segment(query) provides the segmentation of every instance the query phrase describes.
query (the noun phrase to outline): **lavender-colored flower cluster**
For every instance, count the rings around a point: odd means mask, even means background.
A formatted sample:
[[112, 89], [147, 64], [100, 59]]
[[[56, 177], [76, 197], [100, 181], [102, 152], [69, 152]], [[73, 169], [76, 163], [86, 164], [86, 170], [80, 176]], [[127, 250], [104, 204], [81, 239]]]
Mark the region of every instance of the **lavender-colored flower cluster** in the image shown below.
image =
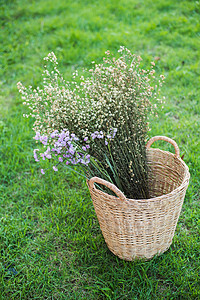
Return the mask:
[[[58, 162], [57, 164], [65, 162], [68, 166], [68, 164], [75, 165], [79, 163], [86, 165], [90, 162], [90, 155], [85, 151], [90, 148], [88, 144], [81, 148], [83, 151], [80, 150], [78, 143], [79, 140], [74, 133], [70, 134], [68, 130], [64, 130], [60, 133], [56, 130], [51, 133], [49, 137], [44, 135], [40, 135], [37, 131], [34, 138], [36, 141], [40, 141], [43, 145], [47, 147], [46, 151], [40, 154], [40, 156], [43, 160], [48, 159], [57, 158]], [[40, 161], [36, 152], [40, 150], [35, 148], [34, 155], [35, 161]], [[57, 166], [53, 166], [53, 171], [58, 171]], [[40, 173], [44, 174], [44, 170], [42, 168]]]
[[[115, 137], [117, 130], [116, 128], [111, 128], [107, 134], [104, 134], [101, 130], [100, 132], [96, 131], [91, 134], [90, 138], [86, 137], [83, 138], [83, 143], [74, 133], [70, 134], [69, 130], [63, 129], [59, 134], [58, 130], [53, 131], [49, 136], [42, 135], [37, 131], [34, 138], [37, 142], [41, 142], [46, 148], [46, 150], [38, 155], [39, 149], [34, 149], [33, 154], [34, 152], [34, 158], [36, 162], [40, 162], [39, 156], [42, 160], [56, 158], [57, 162], [56, 166], [52, 166], [54, 171], [58, 171], [57, 165], [61, 163], [65, 163], [67, 165], [74, 165], [81, 164], [87, 166], [90, 162], [90, 153], [89, 155], [90, 143], [94, 143], [94, 139], [105, 139], [105, 145], [109, 145], [107, 139], [112, 139]], [[41, 173], [45, 174], [44, 169], [41, 169]]]
[[98, 132], [100, 131], [95, 131], [95, 132], [91, 134], [91, 138], [94, 140], [96, 138], [101, 139], [105, 138], [105, 145], [108, 145], [108, 139], [110, 139], [110, 140], [114, 138], [116, 134], [117, 130], [117, 128], [111, 128], [107, 134], [105, 136], [104, 133], [102, 131]]

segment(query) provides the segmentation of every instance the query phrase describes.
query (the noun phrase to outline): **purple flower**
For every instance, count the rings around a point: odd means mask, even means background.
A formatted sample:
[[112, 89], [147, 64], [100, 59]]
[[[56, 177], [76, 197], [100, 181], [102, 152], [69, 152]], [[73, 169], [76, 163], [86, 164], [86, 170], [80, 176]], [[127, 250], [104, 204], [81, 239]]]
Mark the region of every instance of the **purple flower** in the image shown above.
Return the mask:
[[76, 162], [75, 158], [71, 158], [73, 159], [70, 159], [70, 161], [73, 165], [77, 164], [77, 160]]
[[71, 134], [71, 137], [72, 139], [75, 138], [75, 134]]
[[117, 130], [117, 128], [113, 128], [113, 133], [112, 138], [114, 138], [116, 134]]
[[44, 161], [45, 159], [45, 154], [41, 153], [40, 156], [41, 156]]
[[41, 140], [42, 144], [47, 145], [48, 137], [43, 135], [43, 136], [40, 137], [40, 142]]
[[32, 139], [39, 140], [40, 140], [40, 133], [38, 132], [36, 132], [36, 134], [34, 138]]
[[34, 152], [34, 158], [36, 162], [39, 162], [39, 160], [37, 156], [36, 152], [40, 150], [38, 149], [34, 149], [33, 154]]
[[63, 140], [66, 136], [66, 134], [63, 130], [59, 136], [59, 140], [63, 141]]
[[58, 170], [56, 166], [53, 166], [53, 170], [55, 171], [59, 171]]
[[45, 174], [44, 170], [42, 169], [41, 168], [41, 173], [44, 174]]
[[100, 132], [96, 131], [95, 132], [91, 134], [92, 139], [99, 138], [103, 138], [103, 133], [101, 130]]
[[85, 159], [82, 163], [86, 165], [89, 164], [90, 160], [90, 155], [89, 154], [85, 156]]
[[71, 134], [71, 136], [72, 140], [76, 141], [80, 140], [74, 135], [76, 134]]
[[55, 138], [57, 136], [58, 130], [56, 130], [52, 133], [51, 133], [50, 137], [53, 138]]
[[59, 157], [59, 161], [62, 162], [63, 162], [63, 158], [61, 157]]
[[87, 165], [89, 162], [89, 160], [85, 161], [86, 160], [81, 160], [81, 163], [85, 165]]
[[59, 147], [59, 148], [56, 149], [56, 152], [58, 152], [54, 155], [57, 155], [61, 153], [61, 149], [63, 149]]
[[91, 146], [87, 144], [86, 147], [86, 149], [89, 149], [90, 147]]
[[66, 141], [62, 141], [60, 144], [60, 146], [65, 147], [66, 145]]
[[[51, 150], [49, 146], [48, 146], [47, 150], [44, 152], [44, 156], [49, 159], [51, 159], [51, 155], [50, 152]], [[44, 158], [43, 157], [43, 159], [44, 159]]]
[[98, 136], [94, 133], [92, 133], [91, 136], [92, 139], [94, 139]]
[[84, 139], [85, 143], [88, 139], [88, 137], [85, 137]]
[[102, 139], [104, 136], [102, 130], [97, 136], [97, 138]]
[[69, 161], [66, 161], [66, 165], [70, 164], [69, 163]]
[[74, 155], [75, 151], [73, 145], [70, 145], [69, 150], [68, 148], [68, 152], [72, 155]]
[[88, 149], [84, 146], [82, 147], [83, 151], [86, 151]]
[[68, 141], [67, 144], [69, 146], [73, 145], [72, 144], [71, 141]]
[[106, 139], [105, 141], [105, 145], [108, 145], [108, 143]]

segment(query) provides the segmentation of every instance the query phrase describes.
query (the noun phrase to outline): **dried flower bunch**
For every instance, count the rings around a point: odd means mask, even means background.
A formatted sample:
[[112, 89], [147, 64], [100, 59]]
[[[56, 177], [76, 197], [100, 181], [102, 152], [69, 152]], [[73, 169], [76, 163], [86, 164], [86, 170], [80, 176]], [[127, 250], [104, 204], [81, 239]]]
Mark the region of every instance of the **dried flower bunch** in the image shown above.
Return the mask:
[[[149, 70], [144, 70], [140, 68], [141, 57], [131, 53], [128, 49], [120, 46], [118, 58], [113, 57], [108, 50], [102, 64], [96, 64], [89, 70], [84, 70], [84, 75], [79, 76], [78, 71], [73, 72], [73, 82], [65, 81], [57, 68], [57, 59], [54, 53], [50, 53], [45, 59], [46, 63], [43, 75], [43, 88], [26, 88], [18, 82], [18, 88], [24, 102], [32, 112], [24, 117], [30, 116], [35, 118], [33, 129], [36, 133], [36, 140], [41, 141], [47, 150], [39, 156], [43, 159], [57, 158], [57, 165], [53, 167], [56, 172], [58, 163], [75, 164], [81, 164], [87, 177], [98, 176], [115, 184], [128, 198], [148, 198], [148, 171], [145, 144], [148, 137], [149, 127], [149, 116], [157, 113], [156, 104], [163, 101], [157, 97], [164, 78], [163, 74], [157, 79], [155, 75], [154, 65], [153, 61]], [[36, 154], [37, 148], [34, 153], [36, 160], [40, 160]]]

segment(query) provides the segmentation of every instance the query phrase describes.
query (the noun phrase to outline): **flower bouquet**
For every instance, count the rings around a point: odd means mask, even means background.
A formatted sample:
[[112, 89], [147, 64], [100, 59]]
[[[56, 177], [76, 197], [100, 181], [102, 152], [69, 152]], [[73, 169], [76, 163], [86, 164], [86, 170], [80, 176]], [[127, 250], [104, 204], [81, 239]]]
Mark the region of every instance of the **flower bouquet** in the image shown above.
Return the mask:
[[[58, 171], [61, 165], [65, 164], [69, 169], [76, 165], [80, 166], [80, 173], [89, 179], [95, 176], [103, 179], [117, 186], [127, 198], [144, 199], [149, 199], [148, 184], [148, 168], [145, 144], [148, 138], [149, 126], [149, 118], [151, 114], [156, 114], [157, 103], [163, 102], [158, 96], [164, 78], [163, 74], [156, 80], [153, 61], [149, 70], [145, 70], [140, 67], [141, 57], [131, 53], [128, 49], [120, 47], [117, 59], [107, 51], [102, 63], [98, 64], [93, 63], [93, 67], [89, 70], [83, 70], [81, 77], [75, 70], [72, 82], [64, 80], [57, 67], [57, 58], [53, 52], [44, 58], [45, 64], [43, 74], [43, 88], [24, 87], [20, 82], [18, 88], [24, 102], [32, 112], [23, 116], [36, 118], [32, 129], [36, 132], [34, 139], [42, 144], [42, 149], [34, 149], [34, 157], [37, 162], [44, 160], [54, 160], [53, 170]], [[110, 190], [102, 186], [100, 188], [113, 195]], [[42, 168], [40, 173], [44, 174], [46, 170]]]

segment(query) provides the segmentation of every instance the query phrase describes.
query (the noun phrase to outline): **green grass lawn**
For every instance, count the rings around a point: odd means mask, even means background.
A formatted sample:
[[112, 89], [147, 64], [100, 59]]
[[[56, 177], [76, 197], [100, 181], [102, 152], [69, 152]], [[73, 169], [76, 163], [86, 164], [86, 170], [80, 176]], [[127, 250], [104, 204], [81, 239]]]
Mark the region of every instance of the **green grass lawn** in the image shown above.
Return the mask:
[[[1, 25], [1, 43], [2, 53], [0, 113], [0, 130], [1, 134], [0, 157], [0, 299], [100, 299], [200, 299], [200, 106], [200, 5], [200, 1], [145, 0], [98, 0], [67, 1], [35, 0], [31, 1], [19, 0], [2, 0]], [[107, 49], [113, 52], [119, 49], [120, 45], [124, 45], [143, 58], [143, 63], [146, 68], [156, 58], [156, 72], [166, 75], [166, 82], [161, 94], [166, 97], [166, 104], [158, 119], [152, 121], [150, 136], [165, 135], [176, 140], [186, 163], [190, 167], [191, 178], [172, 245], [167, 252], [149, 261], [126, 262], [119, 259], [110, 252], [104, 242], [85, 181], [77, 175], [65, 169], [58, 173], [49, 172], [43, 177], [40, 173], [40, 167], [33, 159], [33, 151], [35, 144], [33, 138], [32, 121], [21, 116], [26, 112], [16, 86], [17, 82], [21, 81], [26, 85], [37, 86], [41, 80], [42, 60], [49, 52], [54, 51], [60, 63], [60, 70], [68, 80], [75, 68], [90, 67], [91, 61], [100, 61]], [[173, 152], [173, 148], [161, 142], [155, 145]]]

